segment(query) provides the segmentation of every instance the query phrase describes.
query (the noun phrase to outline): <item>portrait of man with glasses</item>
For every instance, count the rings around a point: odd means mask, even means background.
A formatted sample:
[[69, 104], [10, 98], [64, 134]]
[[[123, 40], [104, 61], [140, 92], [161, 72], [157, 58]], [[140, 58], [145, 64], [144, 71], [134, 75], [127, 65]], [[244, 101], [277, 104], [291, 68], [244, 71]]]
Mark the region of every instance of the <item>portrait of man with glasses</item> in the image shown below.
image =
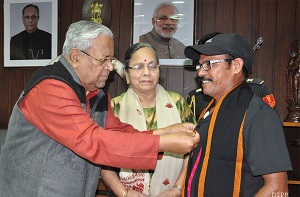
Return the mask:
[[159, 59], [185, 59], [184, 50], [185, 46], [182, 42], [177, 39], [173, 37], [177, 30], [180, 19], [180, 15], [175, 5], [171, 3], [163, 2], [156, 6], [153, 12], [152, 21], [153, 29], [149, 32], [140, 36], [138, 41], [151, 44], [158, 52]]
[[23, 8], [22, 13], [22, 20], [25, 30], [11, 37], [10, 46], [10, 59], [13, 60], [47, 59], [51, 59], [51, 47], [52, 37], [51, 33], [45, 31], [38, 28], [38, 25], [40, 17], [39, 6], [32, 4], [28, 4]]

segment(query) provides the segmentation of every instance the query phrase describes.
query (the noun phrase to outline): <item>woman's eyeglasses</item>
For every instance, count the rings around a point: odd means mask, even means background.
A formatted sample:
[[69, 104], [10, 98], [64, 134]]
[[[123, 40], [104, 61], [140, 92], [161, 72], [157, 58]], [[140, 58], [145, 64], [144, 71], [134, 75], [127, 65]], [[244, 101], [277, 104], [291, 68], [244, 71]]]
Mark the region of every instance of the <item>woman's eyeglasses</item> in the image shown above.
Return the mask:
[[147, 67], [149, 71], [154, 71], [158, 70], [159, 66], [159, 64], [155, 63], [149, 63], [148, 65], [142, 64], [137, 64], [133, 66], [129, 67], [131, 66], [126, 67], [133, 70], [137, 72], [142, 72], [145, 68], [146, 67]]

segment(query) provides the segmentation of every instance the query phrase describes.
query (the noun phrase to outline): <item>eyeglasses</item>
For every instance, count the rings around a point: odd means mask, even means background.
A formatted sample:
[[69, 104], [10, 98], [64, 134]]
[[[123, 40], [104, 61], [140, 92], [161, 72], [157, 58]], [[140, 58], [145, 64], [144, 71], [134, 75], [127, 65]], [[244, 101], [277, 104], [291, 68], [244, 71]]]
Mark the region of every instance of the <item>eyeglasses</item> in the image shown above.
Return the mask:
[[117, 63], [115, 62], [119, 61], [115, 58], [114, 57], [110, 58], [99, 59], [89, 54], [88, 53], [81, 50], [78, 50], [85, 54], [94, 59], [100, 63], [100, 66], [104, 66], [103, 67], [109, 64], [110, 63], [113, 65]]
[[154, 71], [158, 70], [159, 66], [160, 65], [154, 62], [153, 62], [147, 65], [141, 64], [137, 64], [131, 67], [129, 65], [127, 68], [131, 69], [137, 72], [142, 72], [145, 68], [146, 66], [149, 70], [150, 71]]
[[28, 20], [32, 19], [31, 20], [35, 21], [39, 19], [39, 16], [35, 15], [31, 15], [33, 16], [25, 16], [21, 17], [24, 18], [22, 19], [28, 21]]
[[202, 67], [204, 71], [207, 71], [211, 69], [213, 64], [225, 62], [229, 62], [233, 60], [234, 59], [236, 58], [229, 58], [227, 59], [219, 60], [215, 60], [205, 61], [201, 64], [200, 65], [196, 65], [196, 69], [197, 73]]
[[167, 16], [161, 16], [158, 18], [155, 19], [159, 22], [166, 22], [167, 20], [171, 20], [172, 23], [174, 23], [178, 22], [179, 18], [179, 17], [176, 13], [175, 15]]

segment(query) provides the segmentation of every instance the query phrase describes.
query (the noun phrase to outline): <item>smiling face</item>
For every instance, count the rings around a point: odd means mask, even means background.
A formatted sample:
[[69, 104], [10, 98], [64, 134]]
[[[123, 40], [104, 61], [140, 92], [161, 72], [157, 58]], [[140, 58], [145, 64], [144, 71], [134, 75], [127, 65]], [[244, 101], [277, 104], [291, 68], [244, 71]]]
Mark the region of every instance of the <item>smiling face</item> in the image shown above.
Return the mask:
[[133, 54], [131, 59], [129, 63], [129, 67], [132, 67], [136, 65], [141, 65], [145, 66], [143, 70], [139, 71], [133, 69], [129, 69], [125, 72], [127, 81], [136, 93], [141, 94], [148, 94], [156, 90], [156, 87], [159, 81], [159, 68], [150, 71], [147, 66], [151, 64], [157, 64], [155, 53], [150, 48], [146, 47], [145, 47], [138, 50]]
[[178, 14], [175, 9], [171, 6], [163, 6], [157, 13], [156, 18], [152, 18], [152, 25], [154, 26], [155, 30], [161, 37], [166, 38], [171, 38], [175, 33], [177, 29], [178, 23], [178, 19], [176, 18], [175, 20], [173, 17]]
[[28, 7], [24, 10], [24, 14], [22, 20], [23, 18], [23, 23], [25, 28], [28, 33], [33, 33], [37, 28], [38, 23], [39, 19], [38, 13], [36, 8], [34, 7]]
[[[108, 78], [109, 74], [113, 69], [112, 63], [110, 62], [104, 65], [95, 59], [81, 52], [77, 48], [73, 48], [70, 53], [70, 55], [72, 58], [72, 65], [80, 80], [83, 85], [87, 91], [94, 91], [105, 86], [105, 83]], [[107, 58], [112, 59], [114, 55], [114, 44], [113, 39], [104, 35], [100, 35], [93, 39], [93, 46], [86, 51], [85, 52], [98, 59], [105, 59]]]
[[[232, 65], [234, 60], [230, 63], [226, 62], [217, 63], [213, 64], [211, 69], [207, 71], [204, 71], [203, 68], [199, 69], [198, 72], [198, 76], [202, 78], [202, 85], [204, 94], [208, 95], [212, 97], [218, 101], [222, 96], [236, 84], [239, 82], [242, 75], [240, 72], [238, 76], [236, 75], [239, 71]], [[226, 59], [229, 57], [226, 55], [217, 55], [211, 56], [201, 55], [200, 58], [199, 62], [200, 64], [205, 61], [216, 60], [221, 60]]]

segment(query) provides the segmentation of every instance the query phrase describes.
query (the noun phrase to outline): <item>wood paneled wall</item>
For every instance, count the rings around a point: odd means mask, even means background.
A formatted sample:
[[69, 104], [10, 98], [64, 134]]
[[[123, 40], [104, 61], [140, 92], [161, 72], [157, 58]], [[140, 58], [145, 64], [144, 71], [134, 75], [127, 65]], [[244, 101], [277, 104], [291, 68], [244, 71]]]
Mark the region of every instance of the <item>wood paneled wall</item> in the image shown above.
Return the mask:
[[[242, 34], [254, 44], [259, 36], [263, 37], [264, 41], [263, 45], [255, 55], [255, 63], [253, 69], [252, 77], [262, 78], [272, 91], [276, 99], [279, 112], [283, 120], [287, 114], [285, 98], [286, 96], [286, 81], [285, 72], [290, 57], [288, 53], [290, 43], [300, 39], [300, 0], [195, 0], [195, 34], [194, 41], [200, 38], [205, 34], [213, 32], [225, 32], [223, 33], [236, 32]], [[4, 34], [4, 25], [3, 6], [0, 7], [0, 44], [1, 48], [0, 53], [0, 127], [7, 128], [8, 123], [12, 108], [30, 77], [37, 68], [5, 68], [3, 56], [4, 46], [3, 40]], [[122, 61], [126, 50], [132, 43], [133, 13], [133, 0], [110, 0], [112, 9], [112, 17], [110, 27], [114, 33], [115, 37], [115, 56]], [[191, 69], [180, 67], [163, 67], [162, 72], [163, 79], [160, 83], [167, 89], [178, 92], [186, 96], [188, 92], [197, 86], [195, 79], [196, 73]], [[59, 23], [58, 32], [58, 53], [60, 54], [68, 26], [72, 23], [81, 19], [82, 7], [85, 0], [58, 0], [59, 9], [58, 12]], [[108, 84], [111, 95], [116, 96], [125, 90], [122, 80], [112, 73]], [[3, 5], [5, 0], [0, 0], [0, 4]]]

